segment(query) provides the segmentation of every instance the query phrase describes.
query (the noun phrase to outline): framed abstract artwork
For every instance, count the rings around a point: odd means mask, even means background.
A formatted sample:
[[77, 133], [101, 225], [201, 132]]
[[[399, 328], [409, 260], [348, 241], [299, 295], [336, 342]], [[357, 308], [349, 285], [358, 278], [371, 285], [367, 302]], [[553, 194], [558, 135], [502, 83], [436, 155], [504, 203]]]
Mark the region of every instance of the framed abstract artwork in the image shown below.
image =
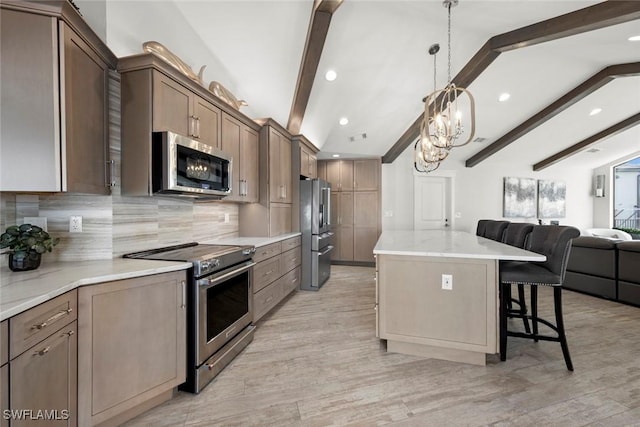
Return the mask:
[[564, 218], [566, 215], [566, 184], [564, 181], [552, 180], [538, 180], [538, 218]]
[[534, 218], [536, 215], [536, 180], [530, 178], [504, 177], [503, 210], [503, 217], [508, 218]]

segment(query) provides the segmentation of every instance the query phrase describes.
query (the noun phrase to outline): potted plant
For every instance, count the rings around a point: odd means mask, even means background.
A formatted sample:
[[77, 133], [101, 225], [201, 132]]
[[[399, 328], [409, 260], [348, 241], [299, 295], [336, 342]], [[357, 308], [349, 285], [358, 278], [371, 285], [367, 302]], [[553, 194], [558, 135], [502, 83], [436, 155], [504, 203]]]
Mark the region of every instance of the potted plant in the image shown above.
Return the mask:
[[0, 249], [9, 248], [9, 268], [13, 271], [21, 271], [32, 270], [38, 268], [40, 264], [42, 254], [46, 252], [51, 252], [54, 246], [59, 243], [59, 238], [53, 238], [45, 231], [41, 228], [37, 226], [29, 224], [9, 226], [0, 237]]
[[640, 240], [640, 229], [635, 228], [631, 228], [613, 227], [616, 229], [626, 232], [630, 234], [634, 240]]

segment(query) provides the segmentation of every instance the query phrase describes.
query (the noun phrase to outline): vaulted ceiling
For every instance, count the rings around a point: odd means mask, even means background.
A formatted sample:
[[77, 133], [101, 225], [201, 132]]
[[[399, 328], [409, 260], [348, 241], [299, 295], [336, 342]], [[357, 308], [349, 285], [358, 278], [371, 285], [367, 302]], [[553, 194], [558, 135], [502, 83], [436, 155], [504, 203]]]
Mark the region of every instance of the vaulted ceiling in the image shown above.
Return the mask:
[[[446, 85], [447, 31], [447, 11], [440, 0], [345, 0], [328, 9], [330, 20], [316, 22], [325, 43], [314, 43], [316, 59], [308, 63], [301, 77], [300, 69], [314, 8], [313, 0], [273, 1], [175, 1], [175, 6], [184, 21], [232, 78], [226, 83], [236, 95], [251, 104], [244, 112], [253, 117], [272, 117], [284, 126], [293, 126], [321, 149], [320, 157], [329, 157], [336, 152], [346, 156], [385, 156], [389, 160], [395, 158], [392, 148], [412, 126], [423, 110], [422, 98], [433, 89], [433, 62], [426, 50], [432, 43], [440, 43], [437, 77], [438, 87]], [[614, 135], [604, 139], [593, 137], [640, 113], [640, 77], [637, 71], [614, 76], [595, 90], [582, 92], [580, 100], [562, 103], [561, 109], [550, 107], [610, 65], [640, 62], [640, 42], [627, 41], [632, 36], [640, 36], [640, 2], [616, 2], [607, 5], [626, 3], [636, 12], [628, 12], [622, 23], [503, 52], [467, 86], [476, 98], [477, 125], [476, 136], [484, 139], [454, 150], [444, 165], [497, 165], [518, 158], [532, 168], [564, 150], [579, 143], [601, 150], [596, 153], [583, 152], [549, 164], [595, 167], [640, 150], [640, 128], [637, 121], [620, 127]], [[601, 3], [597, 1], [551, 0], [511, 0], [505, 1], [462, 0], [452, 10], [452, 74], [456, 75], [492, 37]], [[488, 147], [545, 109], [558, 113], [547, 120], [535, 120], [536, 126], [512, 139], [509, 144], [479, 162], [480, 153], [494, 151]], [[302, 86], [308, 89], [306, 109], [293, 106], [294, 94], [300, 94], [300, 79], [304, 79]], [[175, 27], [156, 37], [157, 41], [166, 43], [176, 31]], [[175, 54], [188, 56], [188, 45], [172, 46]], [[337, 71], [337, 79], [331, 83], [323, 77], [328, 69]], [[163, 1], [145, 1], [146, 8], [162, 7]], [[509, 92], [512, 97], [506, 102], [497, 102], [501, 92]], [[348, 117], [349, 123], [342, 127], [338, 122], [341, 117]], [[594, 117], [588, 114], [596, 107], [603, 111]], [[292, 111], [300, 113], [297, 117], [289, 117]]]

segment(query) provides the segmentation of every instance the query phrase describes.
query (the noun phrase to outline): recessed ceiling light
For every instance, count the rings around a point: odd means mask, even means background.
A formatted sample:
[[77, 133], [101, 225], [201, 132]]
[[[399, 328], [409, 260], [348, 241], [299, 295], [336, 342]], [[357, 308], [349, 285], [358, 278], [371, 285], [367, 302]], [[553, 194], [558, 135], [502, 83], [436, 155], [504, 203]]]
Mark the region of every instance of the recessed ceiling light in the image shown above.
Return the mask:
[[509, 99], [511, 95], [510, 94], [505, 92], [505, 93], [500, 94], [498, 100], [500, 101], [498, 102], [503, 102]]
[[636, 36], [629, 37], [628, 40], [629, 41], [640, 41], [640, 35], [636, 35]]
[[325, 75], [325, 79], [328, 81], [333, 81], [337, 78], [337, 74], [336, 71], [331, 69], [332, 70], [328, 70]]
[[603, 110], [600, 108], [594, 108], [594, 110], [593, 108], [589, 114], [591, 116], [593, 116], [598, 114]]
[[344, 117], [342, 117], [341, 119], [340, 117], [339, 124], [343, 126], [344, 126], [348, 124], [349, 122], [348, 118]]
[[340, 154], [333, 154], [332, 157], [337, 158], [341, 157], [340, 156]]

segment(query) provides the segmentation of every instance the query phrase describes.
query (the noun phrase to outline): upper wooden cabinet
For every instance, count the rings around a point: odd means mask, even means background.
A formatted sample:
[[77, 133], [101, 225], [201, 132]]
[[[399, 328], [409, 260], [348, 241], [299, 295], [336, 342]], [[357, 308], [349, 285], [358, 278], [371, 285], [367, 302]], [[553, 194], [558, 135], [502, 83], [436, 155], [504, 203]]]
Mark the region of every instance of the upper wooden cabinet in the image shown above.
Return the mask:
[[216, 148], [220, 148], [220, 129], [221, 113], [220, 109], [173, 80], [159, 72], [153, 72], [153, 131], [171, 131], [194, 139]]
[[[115, 69], [117, 60], [67, 1], [33, 2], [24, 1], [20, 2], [3, 1], [0, 5], [0, 49], [2, 53], [0, 64], [0, 102], [2, 106], [0, 117], [2, 124], [0, 132], [0, 191], [25, 191], [109, 194], [111, 177], [108, 161], [108, 89], [109, 69]], [[38, 166], [24, 173], [25, 157]]]
[[232, 157], [232, 194], [225, 198], [226, 201], [257, 202], [259, 198], [259, 184], [258, 171], [259, 167], [258, 156], [259, 142], [258, 133], [241, 122], [225, 113], [222, 114], [222, 150]]
[[292, 142], [297, 145], [299, 153], [299, 158], [300, 168], [299, 175], [303, 177], [313, 179], [318, 178], [317, 169], [317, 159], [316, 154], [319, 150], [303, 135], [296, 135], [292, 137]]
[[327, 180], [331, 185], [332, 191], [353, 191], [354, 176], [353, 169], [353, 161], [349, 160], [338, 160], [334, 161], [328, 161], [326, 164], [326, 176]]
[[271, 202], [282, 203], [292, 203], [292, 179], [291, 171], [292, 167], [291, 144], [291, 139], [272, 126], [268, 126], [267, 141], [269, 153], [268, 157], [269, 169], [269, 198]]
[[257, 202], [259, 197], [258, 166], [258, 133], [261, 126], [240, 112], [234, 109], [200, 85], [193, 81], [156, 55], [145, 53], [119, 59], [118, 68], [121, 75], [122, 109], [121, 140], [122, 152], [122, 195], [150, 195], [151, 145], [153, 131], [171, 131], [224, 151], [234, 159], [232, 165], [232, 194], [222, 200], [238, 202]]
[[294, 223], [297, 207], [293, 199], [298, 197], [293, 191], [297, 189], [292, 178], [292, 144], [290, 134], [280, 125], [272, 119], [261, 119], [256, 122], [263, 124], [259, 137], [259, 180], [260, 186], [259, 203], [242, 205], [239, 210], [239, 236], [270, 237], [288, 233], [295, 229]]

